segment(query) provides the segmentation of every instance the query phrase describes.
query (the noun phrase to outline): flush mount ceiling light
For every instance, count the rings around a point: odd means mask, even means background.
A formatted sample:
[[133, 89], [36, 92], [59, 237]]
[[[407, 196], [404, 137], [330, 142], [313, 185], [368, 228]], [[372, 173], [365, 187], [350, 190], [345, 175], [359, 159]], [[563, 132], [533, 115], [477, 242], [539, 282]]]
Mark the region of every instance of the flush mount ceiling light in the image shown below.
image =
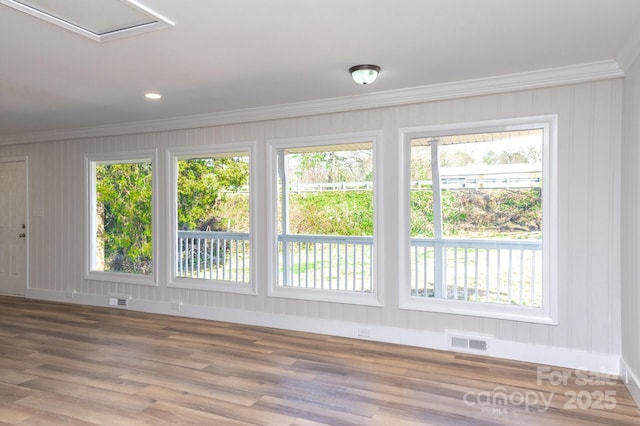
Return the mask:
[[67, 0], [63, 1], [55, 0], [0, 0], [0, 3], [8, 6], [96, 41], [101, 42], [163, 28], [172, 27], [174, 23], [135, 0]]
[[375, 81], [380, 71], [380, 67], [375, 65], [368, 64], [364, 64], [351, 67], [349, 71], [354, 81], [355, 82], [362, 85], [370, 84]]
[[152, 92], [147, 92], [149, 93], [145, 93], [145, 98], [152, 100], [160, 100], [162, 97], [162, 95], [158, 93]]

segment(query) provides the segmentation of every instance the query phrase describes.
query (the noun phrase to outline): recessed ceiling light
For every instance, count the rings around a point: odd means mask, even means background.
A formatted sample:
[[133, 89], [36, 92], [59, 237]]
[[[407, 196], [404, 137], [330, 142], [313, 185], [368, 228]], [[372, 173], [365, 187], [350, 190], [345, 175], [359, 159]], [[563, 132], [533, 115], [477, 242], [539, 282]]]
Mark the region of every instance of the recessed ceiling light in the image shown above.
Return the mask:
[[147, 99], [154, 100], [158, 100], [162, 98], [162, 95], [158, 93], [148, 92], [150, 93], [146, 93], [145, 96]]

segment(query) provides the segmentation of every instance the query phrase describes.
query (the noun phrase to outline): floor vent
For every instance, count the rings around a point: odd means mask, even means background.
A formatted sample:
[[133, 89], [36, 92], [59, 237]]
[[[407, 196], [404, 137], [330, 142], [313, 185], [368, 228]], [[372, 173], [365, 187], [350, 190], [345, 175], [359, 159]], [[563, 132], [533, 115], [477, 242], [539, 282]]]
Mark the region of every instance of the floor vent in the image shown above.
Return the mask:
[[488, 353], [489, 347], [489, 338], [473, 336], [456, 335], [450, 334], [449, 337], [449, 350], [468, 352], [479, 353]]

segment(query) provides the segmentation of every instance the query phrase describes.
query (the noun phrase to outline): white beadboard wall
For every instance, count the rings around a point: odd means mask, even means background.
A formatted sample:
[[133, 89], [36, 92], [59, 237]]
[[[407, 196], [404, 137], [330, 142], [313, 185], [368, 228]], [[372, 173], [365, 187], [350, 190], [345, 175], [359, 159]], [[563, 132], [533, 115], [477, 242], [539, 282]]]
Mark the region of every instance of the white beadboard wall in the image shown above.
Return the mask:
[[624, 86], [622, 140], [621, 225], [622, 232], [621, 241], [621, 281], [622, 303], [621, 307], [622, 323], [621, 337], [622, 341], [622, 359], [623, 369], [627, 370], [630, 376], [629, 388], [637, 403], [640, 404], [640, 271], [639, 263], [640, 259], [640, 247], [638, 241], [640, 237], [640, 217], [638, 213], [640, 206], [640, 175], [639, 170], [640, 154], [640, 60], [638, 58], [625, 73]]
[[[611, 370], [621, 354], [620, 233], [620, 182], [622, 79], [610, 79], [595, 82], [408, 105], [198, 129], [0, 147], [0, 157], [28, 156], [30, 171], [30, 209], [43, 209], [44, 217], [30, 217], [30, 297], [63, 300], [65, 289], [76, 289], [76, 302], [104, 304], [108, 294], [130, 295], [135, 309], [269, 325], [357, 337], [356, 327], [370, 327], [373, 339], [446, 349], [444, 330], [455, 330], [494, 336], [493, 355], [577, 367]], [[157, 172], [161, 189], [168, 188], [165, 170], [166, 147], [257, 141], [257, 213], [266, 211], [266, 141], [270, 139], [380, 130], [384, 131], [380, 152], [384, 159], [383, 187], [378, 189], [382, 200], [382, 237], [387, 254], [383, 267], [384, 308], [266, 297], [266, 281], [258, 281], [258, 296], [166, 288], [167, 265], [158, 262], [159, 287], [153, 287], [84, 280], [84, 154], [158, 148], [159, 162]], [[559, 114], [559, 293], [559, 325], [555, 326], [398, 309], [397, 221], [398, 129], [404, 127], [538, 115]], [[258, 214], [256, 234], [259, 254], [266, 252], [266, 215]], [[258, 278], [267, 276], [266, 256], [254, 260]], [[168, 306], [175, 300], [183, 301], [184, 310], [171, 313]], [[165, 210], [161, 208], [160, 227], [166, 228]], [[167, 201], [166, 191], [160, 191], [160, 206]], [[160, 249], [166, 251], [167, 241], [161, 238]], [[640, 362], [636, 343], [634, 362]], [[634, 183], [639, 175], [634, 171]]]

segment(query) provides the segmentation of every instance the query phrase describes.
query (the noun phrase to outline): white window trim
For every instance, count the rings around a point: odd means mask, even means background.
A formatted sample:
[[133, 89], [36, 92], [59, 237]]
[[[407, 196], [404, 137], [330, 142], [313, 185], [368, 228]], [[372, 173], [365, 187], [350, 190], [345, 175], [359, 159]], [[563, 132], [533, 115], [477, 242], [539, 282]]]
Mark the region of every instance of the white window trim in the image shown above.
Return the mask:
[[[167, 149], [166, 159], [170, 182], [170, 193], [168, 197], [169, 201], [167, 208], [166, 217], [170, 218], [167, 229], [167, 245], [169, 249], [166, 254], [168, 268], [167, 287], [253, 295], [257, 295], [256, 276], [257, 251], [255, 217], [255, 195], [256, 191], [255, 176], [255, 162], [256, 141], [251, 142], [220, 144], [215, 145], [172, 148]], [[207, 155], [223, 154], [235, 152], [247, 152], [249, 159], [249, 246], [250, 265], [249, 274], [249, 282], [241, 283], [222, 280], [206, 280], [190, 278], [176, 277], [176, 263], [174, 255], [177, 251], [177, 207], [178, 203], [177, 196], [177, 163], [179, 159], [200, 158]]]
[[[158, 286], [158, 269], [159, 265], [158, 250], [159, 239], [158, 226], [158, 171], [157, 150], [135, 151], [111, 153], [94, 153], [85, 155], [85, 225], [85, 241], [87, 245], [85, 252], [85, 279], [91, 280], [154, 286]], [[152, 273], [148, 275], [140, 275], [128, 273], [106, 272], [93, 270], [96, 246], [95, 223], [96, 208], [95, 173], [95, 163], [131, 163], [150, 160], [152, 164], [152, 258], [153, 266]]]
[[[399, 197], [398, 202], [400, 207], [399, 226], [399, 309], [415, 310], [510, 320], [554, 325], [558, 324], [557, 304], [558, 284], [558, 227], [558, 196], [557, 115], [539, 116], [405, 128], [399, 129], [399, 155], [400, 163]], [[410, 293], [410, 214], [409, 210], [410, 154], [411, 139], [418, 137], [448, 136], [463, 133], [475, 133], [529, 129], [535, 127], [544, 129], [543, 156], [543, 218], [542, 243], [543, 293], [541, 308], [430, 298], [412, 297]]]
[[[383, 175], [382, 158], [377, 154], [379, 145], [382, 141], [383, 131], [366, 131], [331, 135], [267, 140], [268, 159], [267, 170], [268, 174], [267, 209], [267, 221], [268, 296], [272, 297], [373, 306], [383, 306], [383, 289], [381, 285], [383, 274], [383, 264], [377, 260], [382, 258], [382, 209], [379, 203], [383, 198], [382, 189]], [[328, 145], [341, 145], [362, 142], [372, 142], [374, 175], [373, 186], [374, 225], [373, 240], [373, 267], [372, 280], [373, 291], [368, 293], [302, 288], [285, 288], [278, 286], [277, 214], [278, 204], [278, 151], [287, 148], [299, 148]]]

